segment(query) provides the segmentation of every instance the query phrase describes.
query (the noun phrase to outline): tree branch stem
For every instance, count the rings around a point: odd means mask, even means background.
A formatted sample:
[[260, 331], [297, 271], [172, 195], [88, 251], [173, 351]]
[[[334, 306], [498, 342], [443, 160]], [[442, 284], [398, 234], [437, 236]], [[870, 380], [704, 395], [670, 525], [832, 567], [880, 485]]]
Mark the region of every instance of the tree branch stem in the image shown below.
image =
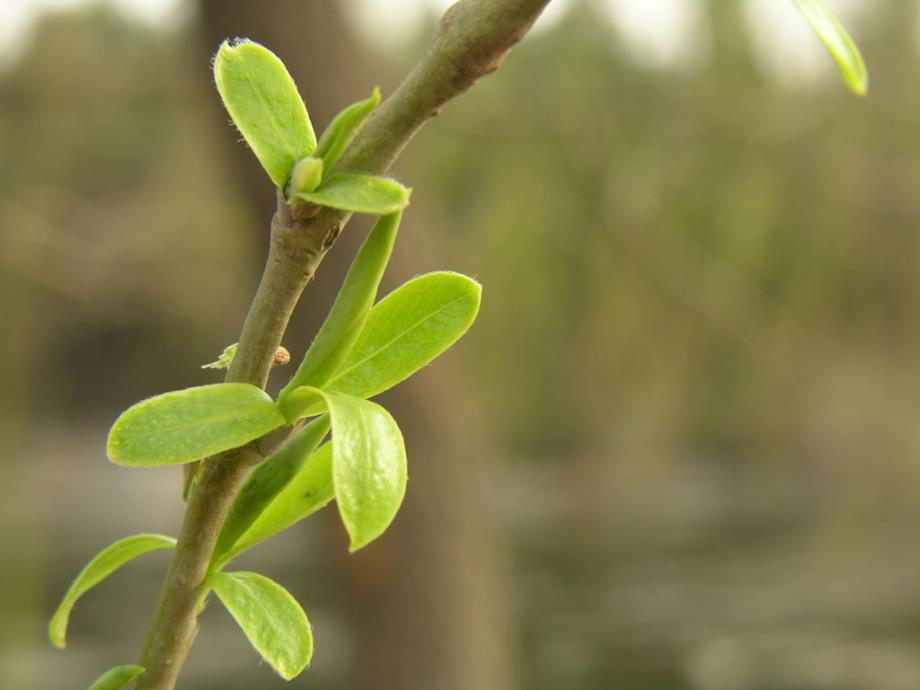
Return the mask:
[[[423, 58], [398, 88], [368, 119], [336, 168], [381, 175], [385, 173], [420, 127], [452, 98], [466, 90], [480, 78], [496, 70], [507, 53], [524, 35], [550, 0], [461, 0], [445, 13]], [[207, 459], [190, 498], [181, 531], [146, 639], [140, 664], [147, 669], [138, 679], [137, 687], [143, 690], [173, 690], [198, 629], [197, 614], [211, 558], [224, 520], [250, 468], [262, 459], [254, 444]], [[326, 208], [310, 218], [299, 209], [290, 209], [280, 196], [272, 224], [270, 252], [263, 275], [244, 324], [239, 345], [225, 380], [265, 387], [273, 358], [299, 297], [351, 214]]]

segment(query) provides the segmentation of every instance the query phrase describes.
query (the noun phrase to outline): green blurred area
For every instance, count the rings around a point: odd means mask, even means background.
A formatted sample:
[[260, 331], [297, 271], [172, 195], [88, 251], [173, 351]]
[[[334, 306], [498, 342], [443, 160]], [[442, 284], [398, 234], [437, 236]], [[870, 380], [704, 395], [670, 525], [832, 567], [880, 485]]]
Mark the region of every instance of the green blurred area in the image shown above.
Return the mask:
[[[654, 70], [632, 61], [615, 33], [586, 3], [516, 49], [502, 69], [444, 111], [414, 142], [394, 173], [415, 188], [392, 280], [443, 267], [464, 271], [484, 283], [483, 313], [468, 339], [421, 378], [433, 411], [455, 429], [427, 450], [481, 457], [483, 490], [472, 504], [458, 491], [453, 517], [482, 512], [498, 535], [495, 572], [508, 614], [514, 686], [531, 690], [906, 690], [920, 687], [920, 563], [911, 539], [920, 521], [920, 435], [913, 416], [920, 398], [920, 271], [920, 150], [916, 3], [894, 0], [869, 4], [856, 31], [873, 73], [869, 99], [857, 100], [835, 81], [785, 89], [763, 78], [734, 1], [710, 0], [711, 56], [700, 69]], [[26, 54], [0, 78], [0, 286], [5, 322], [0, 344], [0, 466], [4, 471], [0, 504], [0, 688], [82, 688], [104, 667], [134, 661], [165, 565], [164, 556], [138, 562], [86, 597], [74, 614], [68, 652], [52, 652], [44, 637], [45, 620], [70, 579], [95, 550], [126, 533], [176, 530], [181, 514], [177, 471], [127, 471], [105, 463], [104, 433], [118, 409], [152, 393], [217, 380], [199, 368], [235, 339], [259, 271], [266, 223], [244, 194], [226, 143], [234, 137], [209, 90], [206, 58], [188, 26], [171, 34], [144, 29], [99, 10], [45, 18]], [[330, 552], [343, 547], [333, 511], [245, 561], [288, 585], [310, 613], [318, 643], [314, 666], [293, 687], [356, 688], [350, 670], [360, 665], [361, 592], [390, 596], [371, 581], [378, 569], [401, 571], [390, 550], [367, 553], [345, 579]], [[214, 603], [189, 665], [187, 688], [281, 688]], [[364, 225], [355, 224], [332, 254], [298, 334], [319, 317]], [[372, 54], [373, 71], [355, 81], [392, 89], [416, 47], [397, 55]], [[467, 689], [471, 684], [420, 677], [402, 679], [400, 688]], [[408, 598], [400, 615], [425, 619], [443, 602]], [[472, 620], [430, 635], [489, 635], [470, 606]], [[481, 556], [447, 544], [458, 571]]]

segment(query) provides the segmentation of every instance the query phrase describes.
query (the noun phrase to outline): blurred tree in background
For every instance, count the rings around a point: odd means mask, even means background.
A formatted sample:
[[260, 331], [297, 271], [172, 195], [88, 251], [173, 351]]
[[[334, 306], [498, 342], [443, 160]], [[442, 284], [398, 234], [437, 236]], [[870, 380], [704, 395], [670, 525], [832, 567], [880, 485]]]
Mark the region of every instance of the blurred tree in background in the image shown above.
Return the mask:
[[[504, 67], [423, 132], [395, 173], [416, 188], [393, 273], [446, 264], [479, 277], [486, 289], [480, 321], [467, 343], [391, 401], [406, 429], [412, 463], [408, 509], [382, 543], [343, 563], [334, 519], [263, 547], [274, 575], [308, 605], [323, 653], [298, 685], [329, 688], [740, 690], [912, 690], [920, 685], [920, 563], [910, 539], [920, 518], [917, 427], [920, 222], [916, 3], [900, 0], [870, 3], [854, 25], [873, 69], [872, 94], [858, 102], [832, 80], [781, 86], [767, 78], [738, 2], [707, 0], [708, 49], [699, 64], [663, 70], [636, 60], [596, 5], [579, 2], [557, 25], [521, 44]], [[264, 249], [271, 192], [240, 147], [231, 148], [206, 67], [219, 37], [242, 33], [271, 45], [288, 61], [318, 124], [376, 83], [390, 91], [418, 46], [390, 55], [359, 41], [337, 3], [272, 2], [270, 13], [245, 3], [202, 0], [199, 22], [171, 34], [140, 28], [103, 9], [46, 18], [27, 52], [0, 80], [0, 279], [6, 326], [0, 342], [0, 428], [5, 474], [0, 635], [0, 687], [66, 689], [137, 650], [163, 564], [156, 556], [132, 565], [77, 609], [68, 659], [44, 647], [44, 618], [89, 549], [138, 528], [174, 531], [179, 516], [178, 475], [118, 472], [104, 461], [102, 439], [114, 412], [140, 397], [191, 383], [187, 376], [235, 338]], [[210, 625], [192, 655], [186, 687], [278, 687], [231, 626]], [[320, 272], [286, 345], [304, 350], [365, 227], [354, 225]], [[433, 400], [457, 410], [448, 420], [432, 419]]]

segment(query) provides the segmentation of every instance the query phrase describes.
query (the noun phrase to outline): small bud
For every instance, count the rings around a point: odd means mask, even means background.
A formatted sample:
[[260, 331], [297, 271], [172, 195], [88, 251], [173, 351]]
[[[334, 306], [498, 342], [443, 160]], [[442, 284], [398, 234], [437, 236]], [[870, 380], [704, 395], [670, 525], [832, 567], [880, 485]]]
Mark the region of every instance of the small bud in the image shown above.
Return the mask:
[[290, 352], [283, 346], [279, 346], [277, 349], [273, 360], [272, 367], [282, 366], [288, 364], [291, 358]]
[[295, 194], [303, 192], [312, 192], [317, 188], [322, 180], [323, 170], [323, 161], [319, 158], [308, 156], [299, 161], [294, 167], [288, 189], [288, 197], [292, 198]]

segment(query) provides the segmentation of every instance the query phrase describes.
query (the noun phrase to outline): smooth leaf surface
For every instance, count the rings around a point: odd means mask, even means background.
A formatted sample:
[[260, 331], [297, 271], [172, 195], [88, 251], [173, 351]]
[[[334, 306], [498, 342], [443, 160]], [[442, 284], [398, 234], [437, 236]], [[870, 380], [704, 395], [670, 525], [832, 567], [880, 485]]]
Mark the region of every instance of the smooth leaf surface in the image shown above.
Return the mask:
[[368, 99], [354, 103], [342, 110], [333, 120], [322, 134], [313, 155], [322, 158], [326, 171], [331, 170], [344, 151], [354, 138], [364, 121], [377, 106], [380, 102], [381, 96], [378, 86]]
[[394, 419], [384, 408], [373, 402], [345, 394], [318, 391], [323, 395], [330, 417], [333, 431], [332, 446], [332, 472], [336, 500], [343, 522], [350, 537], [350, 551], [358, 550], [382, 534], [395, 517], [405, 495], [407, 476], [407, 463], [403, 437]]
[[63, 648], [66, 644], [66, 632], [70, 614], [77, 600], [86, 592], [127, 562], [145, 553], [159, 549], [174, 548], [176, 539], [156, 534], [139, 534], [122, 539], [113, 543], [92, 559], [79, 574], [69, 588], [52, 617], [49, 626], [49, 638], [56, 647]]
[[335, 371], [348, 354], [359, 335], [376, 298], [378, 288], [392, 252], [401, 219], [401, 213], [385, 215], [378, 220], [354, 259], [329, 313], [313, 341], [303, 361], [289, 383], [281, 393], [281, 398], [297, 387], [306, 385], [322, 387]]
[[214, 61], [214, 74], [217, 87], [224, 104], [233, 121], [269, 176], [279, 188], [284, 189], [293, 168], [298, 161], [312, 153], [316, 146], [316, 138], [305, 106], [290, 75], [281, 60], [264, 46], [248, 40], [241, 40], [232, 44], [226, 41], [221, 44]]
[[218, 565], [228, 562], [237, 555], [302, 520], [327, 505], [334, 497], [334, 491], [332, 473], [332, 443], [326, 443], [310, 456], [300, 467], [297, 473], [263, 510], [246, 532], [220, 557]]
[[285, 420], [270, 397], [255, 385], [232, 383], [220, 383], [166, 393], [138, 403], [127, 410], [117, 419], [110, 432], [107, 445], [109, 458], [115, 463], [134, 466], [155, 466], [185, 463], [238, 447], [284, 424]]
[[323, 161], [318, 157], [308, 156], [300, 160], [294, 167], [288, 187], [288, 196], [296, 192], [310, 192], [316, 189], [321, 183], [324, 170], [324, 166]]
[[230, 552], [239, 539], [256, 521], [266, 508], [278, 495], [301, 471], [304, 465], [326, 436], [330, 427], [329, 417], [324, 415], [303, 427], [275, 453], [259, 465], [248, 477], [233, 504], [220, 534], [213, 559], [214, 563], [223, 563], [222, 556]]
[[144, 672], [144, 668], [137, 665], [121, 665], [108, 670], [95, 680], [88, 690], [118, 690], [126, 685], [132, 680]]
[[314, 192], [299, 192], [292, 195], [295, 199], [341, 210], [373, 214], [390, 214], [405, 208], [409, 203], [410, 190], [390, 178], [348, 173], [337, 173], [328, 177]]
[[851, 90], [859, 95], [865, 95], [868, 88], [868, 75], [864, 60], [856, 44], [843, 26], [824, 4], [819, 0], [792, 0], [812, 27], [837, 64], [843, 78]]
[[273, 581], [256, 573], [246, 572], [223, 573], [217, 572], [212, 574], [210, 581], [214, 591], [239, 625], [253, 646], [268, 663], [286, 680], [294, 678], [309, 664], [313, 649], [312, 633], [306, 614], [290, 593]]
[[397, 384], [433, 360], [459, 339], [468, 329], [477, 315], [481, 297], [481, 285], [469, 278], [458, 273], [436, 272], [415, 278], [391, 293], [372, 308], [362, 331], [347, 357], [326, 385], [326, 390], [342, 392], [362, 398], [371, 397]]

